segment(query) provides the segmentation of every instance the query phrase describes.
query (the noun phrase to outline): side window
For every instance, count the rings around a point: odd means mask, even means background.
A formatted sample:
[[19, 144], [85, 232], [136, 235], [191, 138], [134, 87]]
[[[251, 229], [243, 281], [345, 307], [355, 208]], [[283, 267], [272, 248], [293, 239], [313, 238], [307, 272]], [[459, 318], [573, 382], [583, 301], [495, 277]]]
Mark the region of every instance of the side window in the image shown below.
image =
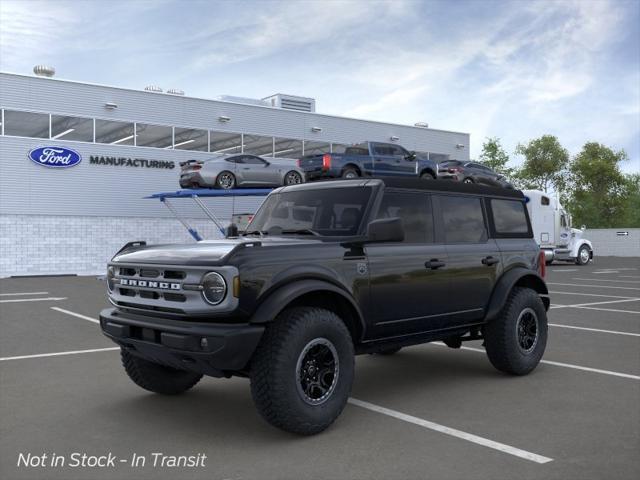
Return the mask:
[[485, 243], [488, 237], [480, 198], [474, 197], [452, 196], [443, 196], [440, 197], [440, 202], [444, 227], [445, 239], [446, 243]]
[[396, 156], [405, 157], [408, 153], [402, 147], [398, 146], [390, 146], [389, 149], [391, 153], [390, 154], [394, 156]]
[[237, 164], [243, 163], [243, 157], [237, 156], [236, 157], [232, 157], [226, 158], [226, 161], [232, 163], [239, 163]]
[[541, 205], [546, 206], [550, 205], [550, 199], [548, 197], [544, 196], [542, 196], [541, 199]]
[[405, 231], [405, 243], [434, 243], [434, 233], [432, 209], [430, 196], [423, 193], [404, 192], [386, 191], [378, 211], [376, 218], [389, 218], [398, 217], [402, 219]]
[[253, 156], [245, 156], [241, 158], [243, 158], [243, 162], [241, 163], [256, 165], [264, 165], [265, 162], [261, 158]]
[[491, 209], [496, 233], [503, 234], [525, 234], [529, 232], [529, 228], [525, 211], [526, 207], [522, 201], [512, 200], [505, 200], [491, 199]]

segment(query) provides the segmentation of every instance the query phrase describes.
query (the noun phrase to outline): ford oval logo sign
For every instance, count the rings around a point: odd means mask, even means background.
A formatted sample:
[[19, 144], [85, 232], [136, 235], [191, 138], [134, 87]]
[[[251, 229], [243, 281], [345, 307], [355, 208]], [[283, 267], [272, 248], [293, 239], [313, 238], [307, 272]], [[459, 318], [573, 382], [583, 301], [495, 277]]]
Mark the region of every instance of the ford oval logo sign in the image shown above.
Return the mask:
[[80, 163], [82, 159], [81, 155], [75, 151], [67, 148], [61, 147], [47, 146], [49, 147], [39, 147], [31, 150], [28, 155], [30, 160], [39, 165], [52, 168], [67, 168], [72, 167]]

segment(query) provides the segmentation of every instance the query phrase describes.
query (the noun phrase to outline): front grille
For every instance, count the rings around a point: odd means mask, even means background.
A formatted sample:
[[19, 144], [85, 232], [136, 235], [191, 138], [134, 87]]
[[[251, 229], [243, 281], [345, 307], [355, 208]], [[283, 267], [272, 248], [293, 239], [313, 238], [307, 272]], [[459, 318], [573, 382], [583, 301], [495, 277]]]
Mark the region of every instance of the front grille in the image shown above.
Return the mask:
[[135, 304], [130, 302], [116, 301], [115, 304], [120, 307], [133, 309], [138, 310], [146, 310], [158, 312], [163, 312], [181, 315], [185, 314], [184, 310], [179, 309], [171, 308], [156, 306]]
[[155, 278], [161, 275], [159, 270], [151, 269], [141, 269], [140, 271], [140, 275], [141, 277], [150, 278]]

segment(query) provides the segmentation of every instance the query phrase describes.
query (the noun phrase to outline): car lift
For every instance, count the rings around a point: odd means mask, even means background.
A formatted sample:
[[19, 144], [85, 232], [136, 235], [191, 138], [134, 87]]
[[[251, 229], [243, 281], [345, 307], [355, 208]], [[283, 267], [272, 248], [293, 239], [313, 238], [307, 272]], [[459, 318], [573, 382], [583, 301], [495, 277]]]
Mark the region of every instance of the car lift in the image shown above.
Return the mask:
[[267, 196], [273, 189], [231, 189], [227, 190], [201, 189], [188, 189], [171, 192], [165, 192], [153, 194], [143, 198], [150, 199], [159, 199], [172, 213], [182, 224], [196, 241], [202, 241], [203, 239], [196, 229], [191, 226], [177, 211], [169, 200], [179, 198], [191, 198], [196, 203], [209, 219], [213, 221], [222, 234], [226, 235], [226, 230], [222, 225], [220, 221], [210, 209], [202, 202], [201, 198], [212, 197], [218, 198], [223, 197], [248, 196]]

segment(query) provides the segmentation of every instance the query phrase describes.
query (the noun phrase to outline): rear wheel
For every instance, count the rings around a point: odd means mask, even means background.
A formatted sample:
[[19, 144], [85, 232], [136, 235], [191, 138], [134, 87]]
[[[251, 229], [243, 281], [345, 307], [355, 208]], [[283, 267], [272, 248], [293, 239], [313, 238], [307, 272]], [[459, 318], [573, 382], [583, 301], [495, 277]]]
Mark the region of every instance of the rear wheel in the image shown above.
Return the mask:
[[125, 370], [130, 379], [139, 386], [149, 391], [161, 394], [169, 395], [173, 395], [182, 393], [196, 385], [203, 376], [197, 373], [180, 370], [154, 363], [139, 357], [136, 357], [126, 350], [121, 349], [121, 359]]
[[234, 188], [236, 184], [236, 180], [234, 175], [228, 171], [223, 171], [217, 176], [216, 181], [216, 185], [217, 187], [225, 190]]
[[341, 177], [345, 179], [354, 179], [360, 177], [360, 173], [355, 168], [351, 167], [346, 167], [342, 172]]
[[582, 245], [579, 250], [576, 259], [576, 264], [581, 265], [586, 265], [590, 260], [591, 259], [590, 250], [587, 245]]
[[297, 307], [285, 310], [268, 326], [252, 359], [250, 371], [252, 397], [260, 414], [272, 425], [289, 432], [306, 435], [315, 434], [324, 430], [340, 415], [348, 399], [354, 375], [354, 351], [350, 333], [340, 318], [334, 312], [314, 307]]
[[284, 180], [284, 185], [294, 185], [299, 184], [304, 182], [300, 173], [296, 171], [290, 171], [285, 175]]
[[495, 368], [506, 373], [517, 375], [524, 375], [529, 373], [538, 365], [546, 348], [547, 336], [547, 318], [545, 308], [537, 292], [528, 288], [515, 287], [510, 294], [499, 316], [488, 323], [484, 328], [485, 345], [486, 351], [490, 361]]

